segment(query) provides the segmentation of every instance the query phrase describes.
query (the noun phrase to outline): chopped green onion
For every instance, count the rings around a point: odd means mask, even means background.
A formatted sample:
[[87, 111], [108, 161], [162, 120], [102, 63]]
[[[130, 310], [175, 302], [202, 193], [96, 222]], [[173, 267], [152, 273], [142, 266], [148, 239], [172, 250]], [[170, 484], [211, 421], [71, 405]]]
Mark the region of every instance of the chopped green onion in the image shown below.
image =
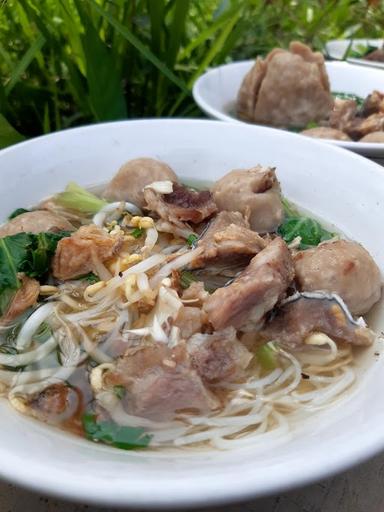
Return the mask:
[[135, 238], [137, 239], [141, 237], [144, 233], [146, 231], [142, 228], [135, 228], [130, 234]]
[[266, 344], [259, 347], [256, 351], [256, 356], [259, 362], [263, 369], [268, 370], [272, 370], [276, 369], [278, 365], [277, 362], [277, 352], [272, 342]]
[[195, 234], [191, 234], [187, 239], [187, 244], [190, 246], [188, 247], [193, 247], [198, 239], [198, 236]]

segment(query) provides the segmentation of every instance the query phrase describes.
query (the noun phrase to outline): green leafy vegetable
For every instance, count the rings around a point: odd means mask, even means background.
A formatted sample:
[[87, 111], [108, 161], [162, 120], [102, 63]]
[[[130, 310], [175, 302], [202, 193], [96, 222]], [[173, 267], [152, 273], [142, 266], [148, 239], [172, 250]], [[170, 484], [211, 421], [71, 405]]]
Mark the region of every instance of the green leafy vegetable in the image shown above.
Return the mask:
[[83, 416], [82, 422], [86, 437], [93, 441], [99, 441], [112, 446], [127, 450], [138, 448], [143, 448], [148, 446], [152, 437], [146, 434], [144, 429], [125, 426], [120, 426], [110, 421], [98, 421], [96, 415], [88, 413]]
[[266, 344], [259, 347], [256, 351], [256, 356], [259, 362], [263, 369], [268, 370], [272, 370], [278, 367], [277, 360], [277, 352], [272, 342]]
[[144, 233], [146, 231], [142, 228], [135, 228], [130, 234], [135, 238], [137, 239], [141, 237]]
[[310, 122], [306, 125], [305, 129], [310, 129], [315, 128], [319, 126], [317, 122], [312, 121]]
[[124, 386], [120, 385], [115, 385], [113, 388], [114, 394], [115, 394], [117, 398], [121, 399], [125, 396], [126, 392], [126, 390]]
[[51, 259], [56, 249], [58, 241], [62, 238], [68, 236], [68, 232], [63, 231], [58, 233], [41, 233], [37, 234], [27, 233], [20, 233], [6, 237], [0, 238], [0, 317], [6, 312], [14, 295], [21, 285], [17, 273], [22, 272], [31, 277], [39, 278], [49, 270]]
[[297, 237], [301, 238], [300, 248], [304, 249], [315, 246], [324, 241], [332, 238], [336, 235], [328, 231], [323, 228], [320, 223], [313, 219], [306, 217], [290, 217], [284, 221], [282, 225], [278, 228], [278, 232], [287, 243], [292, 242]]
[[71, 181], [67, 186], [64, 192], [58, 194], [55, 199], [56, 203], [66, 208], [72, 209], [84, 213], [95, 214], [108, 204], [105, 200], [99, 198], [95, 195]]
[[194, 282], [199, 281], [196, 277], [192, 272], [183, 270], [180, 274], [180, 285], [183, 289], [187, 289]]
[[198, 239], [198, 236], [195, 234], [191, 234], [187, 239], [187, 244], [191, 247], [193, 247]]
[[8, 220], [11, 220], [16, 217], [24, 213], [26, 213], [30, 211], [28, 210], [23, 208], [19, 208], [15, 210], [8, 216]]
[[359, 107], [363, 105], [364, 101], [364, 99], [357, 95], [350, 93], [341, 92], [333, 91], [332, 93], [335, 98], [338, 98], [344, 100], [354, 100]]

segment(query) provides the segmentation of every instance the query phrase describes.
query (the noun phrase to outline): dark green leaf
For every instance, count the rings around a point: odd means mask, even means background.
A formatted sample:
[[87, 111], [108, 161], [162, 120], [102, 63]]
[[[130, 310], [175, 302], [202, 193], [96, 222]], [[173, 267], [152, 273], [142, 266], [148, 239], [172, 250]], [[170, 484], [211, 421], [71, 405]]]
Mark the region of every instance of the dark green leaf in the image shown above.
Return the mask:
[[82, 421], [86, 437], [93, 441], [97, 441], [117, 447], [122, 449], [129, 450], [137, 448], [143, 448], [148, 446], [152, 437], [146, 434], [144, 429], [124, 426], [120, 426], [115, 423], [108, 421], [98, 421], [96, 415], [87, 413], [83, 417]]
[[100, 281], [99, 277], [92, 272], [91, 272], [88, 274], [81, 278], [86, 281], [90, 284], [95, 284], [95, 283]]
[[278, 232], [287, 243], [292, 242], [297, 237], [301, 238], [300, 248], [305, 249], [309, 247], [317, 246], [321, 242], [330, 239], [336, 235], [322, 228], [319, 222], [307, 217], [290, 217], [284, 221], [282, 225], [278, 228]]
[[23, 208], [19, 208], [17, 209], [16, 209], [8, 216], [8, 220], [11, 220], [16, 217], [24, 213], [26, 213], [30, 211], [28, 210]]

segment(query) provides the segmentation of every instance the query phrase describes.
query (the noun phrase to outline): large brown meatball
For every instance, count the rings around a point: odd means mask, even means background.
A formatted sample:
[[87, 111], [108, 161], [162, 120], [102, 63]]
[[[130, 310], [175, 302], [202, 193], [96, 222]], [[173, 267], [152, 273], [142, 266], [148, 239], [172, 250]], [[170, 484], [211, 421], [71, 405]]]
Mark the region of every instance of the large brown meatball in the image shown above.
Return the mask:
[[212, 189], [214, 200], [219, 210], [234, 211], [241, 212], [245, 217], [249, 217], [250, 228], [255, 231], [264, 233], [274, 231], [281, 224], [284, 215], [280, 192], [280, 186], [273, 168], [265, 168], [261, 166], [257, 166], [248, 170], [233, 170], [216, 182]]
[[359, 315], [367, 313], [373, 305], [381, 298], [381, 281], [380, 270], [368, 252], [359, 243], [343, 240], [325, 243], [313, 249], [298, 252], [294, 258], [297, 284], [301, 291], [309, 291], [322, 290], [336, 293], [341, 296], [353, 314]]
[[23, 232], [37, 233], [44, 232], [75, 231], [75, 227], [65, 218], [52, 212], [45, 210], [37, 210], [35, 211], [27, 212], [19, 215], [7, 223], [0, 227], [0, 237], [8, 236]]
[[138, 158], [129, 161], [122, 165], [122, 166], [107, 186], [103, 195], [106, 199], [119, 201], [123, 200], [128, 201], [140, 207], [145, 204], [143, 192], [143, 188], [153, 182], [158, 181], [163, 181], [168, 180], [174, 182], [178, 182], [178, 178], [171, 168], [166, 164], [151, 158]]

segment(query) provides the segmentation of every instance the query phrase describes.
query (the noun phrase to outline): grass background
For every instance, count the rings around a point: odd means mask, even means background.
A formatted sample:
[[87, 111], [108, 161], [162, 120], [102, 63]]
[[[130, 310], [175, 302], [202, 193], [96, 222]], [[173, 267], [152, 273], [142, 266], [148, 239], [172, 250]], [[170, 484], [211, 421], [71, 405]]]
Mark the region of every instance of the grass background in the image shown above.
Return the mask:
[[209, 67], [266, 53], [275, 46], [286, 47], [291, 40], [301, 40], [322, 51], [328, 39], [350, 37], [384, 37], [384, 0], [182, 0], [0, 0], [0, 148], [30, 137], [78, 125], [110, 120], [143, 117], [174, 116], [185, 117], [202, 116], [191, 97], [191, 88], [197, 77]]

